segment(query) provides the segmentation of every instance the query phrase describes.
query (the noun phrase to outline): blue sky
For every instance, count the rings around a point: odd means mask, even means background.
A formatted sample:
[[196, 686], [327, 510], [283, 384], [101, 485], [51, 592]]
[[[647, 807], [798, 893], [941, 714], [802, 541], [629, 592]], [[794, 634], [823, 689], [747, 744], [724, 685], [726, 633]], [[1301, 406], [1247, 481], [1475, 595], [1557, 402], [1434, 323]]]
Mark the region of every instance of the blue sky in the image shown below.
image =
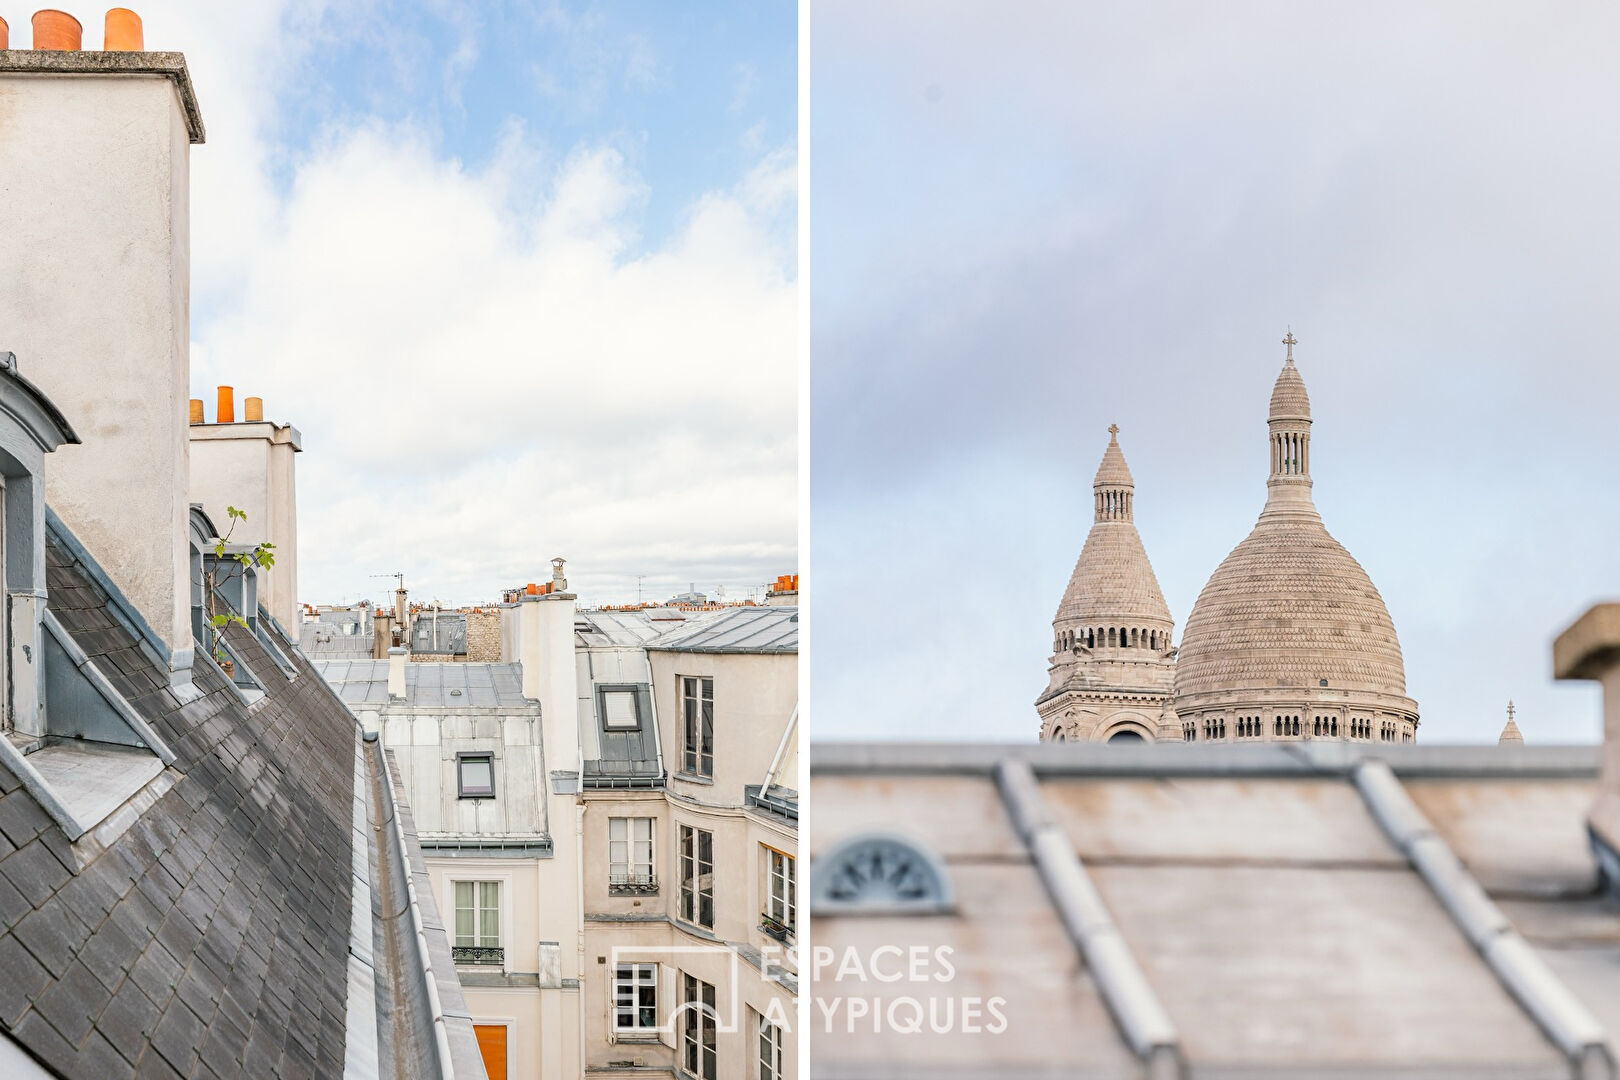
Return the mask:
[[[474, 168], [487, 162], [515, 123], [539, 146], [558, 154], [579, 143], [613, 143], [646, 178], [650, 189], [641, 221], [646, 243], [656, 245], [668, 237], [686, 205], [703, 193], [728, 184], [755, 161], [761, 149], [794, 141], [796, 129], [797, 13], [793, 3], [732, 1], [694, 5], [659, 3], [376, 3], [323, 12], [274, 127], [278, 143], [289, 156], [309, 152], [328, 125], [374, 120], [415, 123], [432, 133], [440, 150]], [[285, 185], [290, 161], [281, 161], [276, 176]]]
[[811, 15], [812, 563], [816, 604], [813, 680], [816, 737], [1034, 739], [1054, 612], [1091, 521], [1090, 483], [1113, 422], [1137, 482], [1136, 519], [1179, 631], [1208, 575], [1252, 526], [1265, 496], [1265, 408], [1290, 323], [1314, 407], [1313, 492], [1328, 529], [1363, 563], [1393, 614], [1427, 743], [1495, 740], [1511, 697], [1528, 742], [1593, 741], [1598, 735], [1595, 688], [1550, 679], [1550, 640], [1591, 603], [1620, 593], [1620, 429], [1615, 424], [1620, 229], [1620, 134], [1591, 105], [1620, 96], [1620, 75], [1603, 48], [1620, 30], [1610, 5], [1192, 3], [987, 5], [899, 0], [876, 9], [850, 0], [818, 0]]
[[796, 567], [797, 13], [794, 3], [421, 3], [279, 0], [249, 5], [159, 0], [142, 8], [148, 47], [186, 52], [209, 135], [192, 153], [192, 393], [211, 403], [218, 382], [264, 398], [268, 417], [300, 427], [301, 600], [351, 601], [385, 587], [370, 575], [401, 568], [419, 598], [474, 603], [546, 574], [552, 554], [570, 558], [570, 579], [587, 602], [633, 599], [640, 576], [649, 597], [722, 586], [735, 598]]

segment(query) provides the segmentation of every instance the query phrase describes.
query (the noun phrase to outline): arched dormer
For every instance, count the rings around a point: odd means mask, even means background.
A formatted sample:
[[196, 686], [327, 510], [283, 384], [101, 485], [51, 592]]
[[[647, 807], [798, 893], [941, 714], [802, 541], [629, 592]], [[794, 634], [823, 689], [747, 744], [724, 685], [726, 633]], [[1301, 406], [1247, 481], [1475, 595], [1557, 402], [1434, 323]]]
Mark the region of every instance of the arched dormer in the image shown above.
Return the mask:
[[868, 833], [840, 842], [813, 863], [811, 875], [812, 910], [815, 915], [946, 914], [954, 910], [954, 896], [942, 859], [918, 842], [893, 833]]

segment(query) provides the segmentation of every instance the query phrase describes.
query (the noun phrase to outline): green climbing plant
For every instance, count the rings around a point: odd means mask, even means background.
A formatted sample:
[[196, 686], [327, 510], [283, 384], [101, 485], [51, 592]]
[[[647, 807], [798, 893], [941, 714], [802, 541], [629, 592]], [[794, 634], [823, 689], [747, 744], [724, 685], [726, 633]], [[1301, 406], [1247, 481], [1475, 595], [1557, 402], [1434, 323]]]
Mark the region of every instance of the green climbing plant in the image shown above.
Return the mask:
[[[227, 506], [226, 511], [231, 523], [224, 536], [217, 538], [214, 547], [215, 563], [205, 569], [204, 592], [209, 623], [215, 632], [213, 647], [214, 659], [223, 665], [230, 663], [221, 643], [220, 633], [226, 627], [234, 624], [248, 630], [249, 624], [241, 613], [218, 610], [217, 590], [253, 568], [271, 568], [275, 562], [274, 544], [262, 540], [252, 550], [233, 553], [227, 556], [227, 549], [236, 527], [247, 519], [247, 513], [233, 506]], [[228, 564], [235, 564], [226, 569], [221, 569]]]

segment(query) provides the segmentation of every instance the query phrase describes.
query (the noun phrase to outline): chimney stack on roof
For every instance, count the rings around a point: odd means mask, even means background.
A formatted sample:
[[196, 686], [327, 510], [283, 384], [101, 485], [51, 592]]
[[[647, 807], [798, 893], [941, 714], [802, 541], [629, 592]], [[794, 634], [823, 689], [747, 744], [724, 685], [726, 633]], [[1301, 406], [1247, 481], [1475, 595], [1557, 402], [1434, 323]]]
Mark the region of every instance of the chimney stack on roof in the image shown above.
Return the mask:
[[9, 49], [0, 54], [0, 99], [6, 103], [0, 165], [7, 192], [0, 208], [7, 279], [29, 282], [28, 290], [0, 289], [0, 326], [9, 327], [7, 346], [33, 360], [32, 379], [82, 434], [83, 442], [56, 456], [45, 482], [48, 505], [139, 615], [156, 648], [168, 662], [171, 683], [182, 695], [193, 692], [189, 556], [189, 284], [189, 155], [205, 134], [188, 69], [179, 53], [145, 53], [138, 17], [114, 11], [107, 20], [106, 52], [86, 51], [82, 24], [66, 12], [45, 9], [32, 16], [32, 53]]

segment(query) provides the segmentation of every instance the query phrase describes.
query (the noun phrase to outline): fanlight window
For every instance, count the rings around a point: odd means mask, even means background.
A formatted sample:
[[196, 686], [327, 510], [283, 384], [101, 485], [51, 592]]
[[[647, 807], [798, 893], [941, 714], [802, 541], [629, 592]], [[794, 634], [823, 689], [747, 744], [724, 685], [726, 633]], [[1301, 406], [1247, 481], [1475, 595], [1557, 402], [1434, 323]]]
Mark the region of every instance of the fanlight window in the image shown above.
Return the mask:
[[844, 842], [816, 861], [812, 869], [812, 907], [814, 914], [915, 914], [948, 913], [954, 909], [951, 888], [940, 858], [910, 840], [890, 834], [868, 834]]

